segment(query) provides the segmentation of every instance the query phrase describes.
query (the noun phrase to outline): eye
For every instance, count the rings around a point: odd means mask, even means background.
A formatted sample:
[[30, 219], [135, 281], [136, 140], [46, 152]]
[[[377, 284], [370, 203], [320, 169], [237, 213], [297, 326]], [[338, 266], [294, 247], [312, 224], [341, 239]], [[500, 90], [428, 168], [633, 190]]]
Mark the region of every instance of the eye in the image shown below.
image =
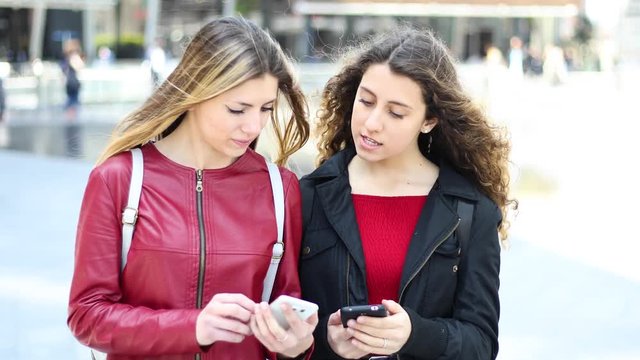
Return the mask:
[[238, 109], [240, 110], [234, 109], [233, 109], [227, 106], [227, 109], [229, 113], [236, 115], [242, 114], [244, 113], [244, 109]]
[[402, 119], [404, 116], [405, 115], [398, 114], [392, 111], [389, 111], [389, 114], [394, 118], [398, 119]]
[[364, 106], [369, 107], [373, 105], [373, 102], [365, 100], [366, 99], [361, 98], [360, 100], [359, 98], [359, 102], [363, 104]]
[[271, 112], [275, 109], [272, 107], [262, 107], [261, 110], [263, 112]]

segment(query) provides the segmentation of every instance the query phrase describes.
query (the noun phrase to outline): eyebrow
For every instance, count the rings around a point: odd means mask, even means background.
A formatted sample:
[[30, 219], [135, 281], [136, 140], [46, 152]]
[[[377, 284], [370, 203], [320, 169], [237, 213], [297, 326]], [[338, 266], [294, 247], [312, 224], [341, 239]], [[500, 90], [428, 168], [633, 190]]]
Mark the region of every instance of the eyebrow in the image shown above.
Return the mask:
[[[413, 109], [412, 107], [408, 105], [398, 101], [394, 100], [387, 101], [389, 102], [387, 103], [392, 104], [408, 108], [409, 109]], [[364, 86], [360, 85], [360, 88], [369, 93], [375, 96], [376, 96], [375, 93]]]
[[[232, 101], [235, 103], [244, 107], [248, 107], [249, 108], [253, 107], [253, 104], [245, 103], [247, 102], [237, 101]], [[268, 101], [263, 104], [261, 106], [273, 103], [277, 100], [275, 99]]]

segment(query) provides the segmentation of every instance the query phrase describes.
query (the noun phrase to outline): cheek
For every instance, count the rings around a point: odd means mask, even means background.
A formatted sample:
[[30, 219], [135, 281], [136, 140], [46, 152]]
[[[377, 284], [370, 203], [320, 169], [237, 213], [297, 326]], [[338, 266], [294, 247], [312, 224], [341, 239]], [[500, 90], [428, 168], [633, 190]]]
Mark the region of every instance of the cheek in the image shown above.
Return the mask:
[[357, 105], [355, 106], [352, 112], [351, 119], [351, 129], [353, 133], [358, 132], [365, 122], [367, 115], [366, 110], [365, 112], [362, 108], [361, 110]]

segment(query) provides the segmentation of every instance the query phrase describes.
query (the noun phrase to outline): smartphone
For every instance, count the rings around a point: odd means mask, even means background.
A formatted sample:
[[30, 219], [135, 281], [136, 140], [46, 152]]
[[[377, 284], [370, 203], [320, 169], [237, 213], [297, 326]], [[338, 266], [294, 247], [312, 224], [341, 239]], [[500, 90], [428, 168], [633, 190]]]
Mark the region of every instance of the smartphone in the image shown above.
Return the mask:
[[381, 304], [375, 304], [371, 305], [364, 305], [350, 306], [342, 307], [340, 311], [342, 324], [346, 329], [348, 320], [355, 319], [359, 316], [384, 317], [388, 315], [385, 307]]
[[278, 323], [282, 328], [286, 330], [289, 328], [289, 324], [284, 315], [280, 306], [283, 303], [288, 303], [301, 320], [305, 320], [318, 311], [318, 305], [314, 303], [286, 295], [281, 295], [270, 304], [271, 311]]

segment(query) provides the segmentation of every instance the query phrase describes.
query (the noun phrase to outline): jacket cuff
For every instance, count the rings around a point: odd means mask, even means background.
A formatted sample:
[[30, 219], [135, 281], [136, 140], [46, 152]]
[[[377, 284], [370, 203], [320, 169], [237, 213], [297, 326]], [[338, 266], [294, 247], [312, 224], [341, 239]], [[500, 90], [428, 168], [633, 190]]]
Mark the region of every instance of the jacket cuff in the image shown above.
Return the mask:
[[448, 331], [445, 325], [435, 320], [422, 318], [413, 310], [405, 308], [410, 318], [412, 328], [410, 336], [405, 344], [398, 353], [412, 356], [423, 357], [433, 359], [441, 355], [446, 349], [448, 341]]

